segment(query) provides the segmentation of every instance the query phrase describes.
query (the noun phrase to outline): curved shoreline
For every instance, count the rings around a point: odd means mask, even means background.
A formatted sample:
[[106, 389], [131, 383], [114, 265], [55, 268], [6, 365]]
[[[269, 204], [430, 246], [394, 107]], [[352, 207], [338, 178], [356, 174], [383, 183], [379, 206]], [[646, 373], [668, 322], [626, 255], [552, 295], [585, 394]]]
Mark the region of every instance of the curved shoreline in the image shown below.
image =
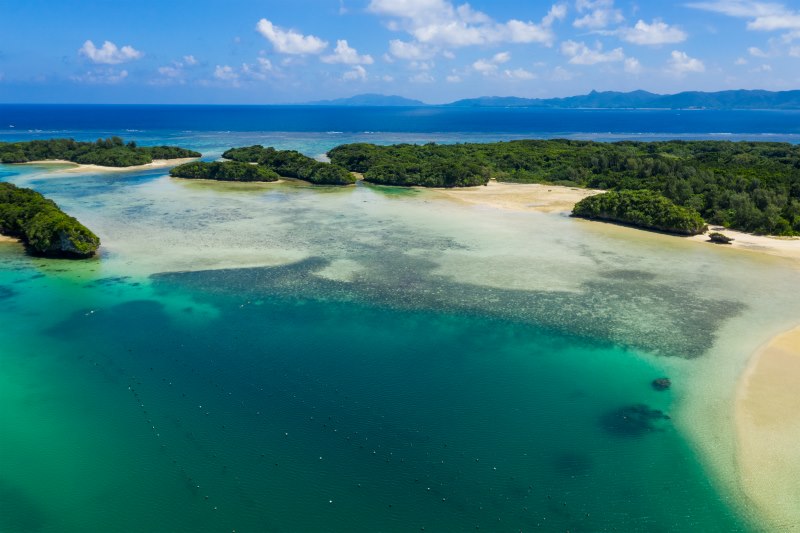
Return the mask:
[[71, 168], [59, 169], [58, 172], [63, 173], [104, 172], [117, 172], [134, 171], [169, 167], [197, 160], [200, 158], [193, 158], [161, 159], [154, 160], [150, 163], [140, 165], [121, 167], [113, 167], [90, 164], [81, 164], [66, 160], [46, 160], [30, 161], [18, 164], [25, 165], [69, 164], [73, 166]]
[[776, 531], [800, 531], [800, 457], [797, 452], [800, 433], [800, 325], [773, 338], [753, 355], [738, 384], [735, 403], [736, 459], [739, 481], [746, 498]]

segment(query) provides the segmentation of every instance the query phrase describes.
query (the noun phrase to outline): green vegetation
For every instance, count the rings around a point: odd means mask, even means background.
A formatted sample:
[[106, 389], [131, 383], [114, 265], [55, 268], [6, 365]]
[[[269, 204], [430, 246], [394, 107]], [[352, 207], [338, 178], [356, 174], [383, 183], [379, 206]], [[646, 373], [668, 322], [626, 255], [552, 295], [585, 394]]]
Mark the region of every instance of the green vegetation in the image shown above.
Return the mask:
[[202, 162], [198, 161], [186, 163], [170, 169], [170, 175], [174, 177], [192, 179], [203, 179], [223, 181], [258, 182], [270, 182], [278, 180], [279, 176], [273, 171], [265, 167], [236, 161], [216, 162]]
[[573, 209], [573, 215], [584, 218], [603, 220], [628, 224], [638, 227], [678, 234], [693, 235], [704, 233], [707, 227], [701, 216], [693, 209], [678, 206], [657, 192], [642, 190], [628, 191], [608, 192], [588, 197], [578, 202]]
[[385, 146], [360, 143], [336, 147], [327, 153], [333, 162], [351, 171], [363, 173], [365, 181], [378, 184], [387, 185], [435, 187], [459, 187], [485, 185], [491, 177], [490, 166], [481, 162], [474, 151], [477, 147], [489, 145], [438, 145], [431, 143], [422, 146], [405, 144]]
[[0, 234], [21, 238], [32, 252], [41, 255], [58, 257], [81, 258], [92, 256], [100, 245], [100, 239], [74, 218], [66, 214], [52, 201], [30, 189], [16, 187], [12, 184], [2, 182], [0, 186]]
[[[613, 190], [649, 190], [659, 193], [678, 205], [695, 210], [710, 223], [756, 233], [787, 235], [800, 235], [800, 146], [783, 143], [705, 141], [631, 142], [604, 143], [555, 139], [551, 140], [528, 140], [482, 144], [377, 146], [369, 144], [353, 144], [340, 146], [329, 151], [331, 161], [351, 171], [363, 173], [366, 181], [395, 185], [458, 186], [479, 185], [491, 178], [506, 182], [543, 183]], [[437, 173], [438, 169], [446, 169], [446, 173]]]
[[319, 162], [296, 151], [290, 150], [277, 150], [271, 147], [265, 148], [261, 144], [248, 147], [233, 148], [223, 153], [222, 157], [230, 160], [247, 163], [256, 163], [260, 167], [265, 167], [284, 177], [300, 179], [314, 184], [327, 185], [346, 185], [355, 183], [356, 179], [348, 170], [337, 165]]
[[124, 143], [121, 138], [116, 136], [105, 139], [99, 139], [95, 142], [78, 142], [71, 139], [56, 139], [9, 143], [0, 143], [0, 163], [23, 163], [31, 161], [54, 160], [65, 160], [82, 164], [92, 164], [111, 167], [126, 167], [151, 163], [155, 159], [170, 159], [194, 157], [201, 157], [200, 153], [182, 148], [170, 146], [138, 147], [135, 142]]

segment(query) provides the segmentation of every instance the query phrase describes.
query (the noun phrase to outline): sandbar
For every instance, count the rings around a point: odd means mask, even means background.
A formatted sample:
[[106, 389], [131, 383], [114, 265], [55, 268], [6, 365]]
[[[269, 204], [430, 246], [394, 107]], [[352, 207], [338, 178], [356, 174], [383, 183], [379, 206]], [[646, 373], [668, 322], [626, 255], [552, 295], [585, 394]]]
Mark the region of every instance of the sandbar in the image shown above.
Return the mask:
[[550, 213], [557, 212], [570, 212], [575, 204], [583, 198], [601, 193], [606, 191], [571, 187], [535, 184], [526, 184], [498, 182], [492, 180], [486, 186], [440, 189], [434, 189], [446, 197], [466, 203], [486, 206], [500, 209], [520, 211], [537, 211]]
[[158, 168], [163, 168], [176, 166], [185, 163], [197, 160], [200, 158], [177, 158], [175, 159], [159, 159], [147, 164], [123, 167], [113, 167], [89, 164], [80, 164], [65, 160], [52, 160], [30, 161], [22, 164], [32, 165], [36, 164], [40, 165], [45, 164], [66, 164], [71, 165], [69, 168], [59, 169], [59, 173], [109, 172], [123, 172], [144, 170]]
[[800, 454], [797, 449], [800, 444], [800, 326], [774, 338], [756, 352], [750, 361], [738, 387], [735, 408], [735, 418], [737, 442], [737, 464], [742, 489], [747, 499], [769, 523], [768, 529], [784, 531], [800, 531]]
[[18, 243], [19, 239], [15, 237], [6, 236], [4, 235], [0, 235], [0, 243]]

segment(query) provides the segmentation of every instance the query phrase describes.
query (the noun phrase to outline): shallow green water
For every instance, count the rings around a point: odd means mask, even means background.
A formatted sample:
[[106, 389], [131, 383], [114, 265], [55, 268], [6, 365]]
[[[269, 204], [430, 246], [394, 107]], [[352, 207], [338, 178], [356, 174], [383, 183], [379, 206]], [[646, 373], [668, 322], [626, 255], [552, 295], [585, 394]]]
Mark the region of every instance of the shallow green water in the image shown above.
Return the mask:
[[[555, 215], [507, 213], [456, 206], [426, 194], [400, 196], [364, 186], [345, 191], [288, 186], [242, 188], [170, 181], [157, 171], [137, 174], [57, 177], [28, 169], [9, 178], [48, 193], [98, 231], [106, 244], [103, 258], [83, 264], [29, 258], [16, 245], [0, 245], [0, 528], [4, 531], [445, 531], [485, 530], [600, 531], [744, 531], [746, 512], [710, 473], [709, 465], [677, 419], [660, 418], [692, 405], [692, 371], [714, 357], [722, 329], [757, 317], [790, 317], [797, 305], [783, 287], [797, 281], [797, 272], [780, 262], [763, 262], [662, 236], [632, 237]], [[654, 392], [649, 381], [668, 372], [676, 381], [674, 392]], [[653, 419], [620, 409], [646, 404]], [[736, 279], [751, 279], [735, 293], [727, 289]]]

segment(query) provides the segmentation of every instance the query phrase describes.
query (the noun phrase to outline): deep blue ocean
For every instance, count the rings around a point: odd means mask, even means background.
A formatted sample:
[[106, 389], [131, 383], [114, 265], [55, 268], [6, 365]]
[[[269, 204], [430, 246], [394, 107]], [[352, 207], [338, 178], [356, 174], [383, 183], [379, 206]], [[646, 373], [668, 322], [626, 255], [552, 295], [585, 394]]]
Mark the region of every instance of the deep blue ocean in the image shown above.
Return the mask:
[[132, 134], [138, 131], [247, 132], [332, 132], [373, 134], [377, 136], [381, 133], [464, 133], [472, 135], [481, 133], [526, 135], [536, 137], [569, 136], [622, 136], [645, 137], [713, 135], [796, 141], [800, 133], [800, 111], [638, 110], [560, 110], [513, 108], [466, 108], [435, 106], [417, 107], [328, 107], [306, 106], [102, 105], [20, 105], [2, 104], [0, 108], [0, 137], [39, 132], [51, 135], [63, 131], [111, 131]]

